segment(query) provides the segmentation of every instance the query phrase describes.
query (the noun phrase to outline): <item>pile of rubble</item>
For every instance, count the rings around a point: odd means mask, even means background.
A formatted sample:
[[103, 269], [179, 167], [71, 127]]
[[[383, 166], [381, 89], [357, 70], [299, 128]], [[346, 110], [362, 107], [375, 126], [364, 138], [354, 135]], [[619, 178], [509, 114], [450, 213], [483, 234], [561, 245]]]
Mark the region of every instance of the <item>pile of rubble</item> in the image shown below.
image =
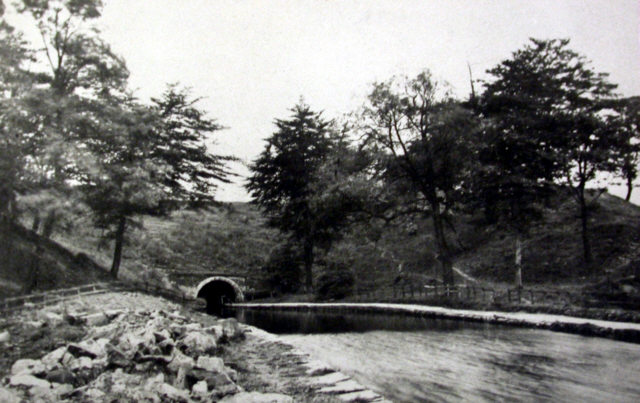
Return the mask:
[[0, 389], [0, 402], [37, 401], [48, 402], [69, 401], [116, 401], [181, 402], [201, 401], [242, 402], [291, 402], [291, 397], [278, 394], [247, 393], [237, 385], [237, 372], [226, 365], [219, 356], [219, 344], [243, 337], [243, 331], [235, 319], [218, 319], [210, 327], [189, 320], [178, 311], [119, 309], [79, 316], [52, 312], [40, 313], [41, 321], [50, 326], [70, 324], [87, 327], [87, 334], [82, 340], [62, 346], [37, 359], [20, 359], [13, 364], [10, 375], [3, 380]]

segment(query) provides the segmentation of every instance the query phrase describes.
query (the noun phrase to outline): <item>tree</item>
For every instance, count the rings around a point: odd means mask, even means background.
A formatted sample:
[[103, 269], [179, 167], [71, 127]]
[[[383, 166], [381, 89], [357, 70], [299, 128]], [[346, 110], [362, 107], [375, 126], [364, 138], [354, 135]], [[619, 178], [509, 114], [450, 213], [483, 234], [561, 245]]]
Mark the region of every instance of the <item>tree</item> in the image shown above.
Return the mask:
[[108, 235], [115, 239], [113, 260], [110, 272], [113, 277], [117, 278], [120, 266], [126, 230], [130, 225], [135, 223], [134, 216], [141, 214], [157, 212], [159, 202], [166, 197], [161, 179], [165, 173], [165, 166], [158, 158], [154, 158], [157, 121], [158, 117], [152, 110], [137, 104], [130, 99], [114, 99], [110, 102], [104, 104], [101, 119], [95, 122], [93, 129], [95, 136], [94, 140], [88, 143], [93, 153], [101, 155], [100, 160], [88, 159], [82, 167], [79, 178], [85, 201], [94, 213], [96, 225], [109, 231]]
[[196, 107], [201, 98], [192, 98], [188, 89], [180, 89], [177, 84], [171, 84], [163, 94], [161, 98], [152, 98], [156, 110], [160, 117], [160, 124], [154, 156], [165, 162], [169, 167], [164, 176], [163, 183], [170, 190], [172, 199], [179, 202], [188, 201], [195, 203], [202, 203], [214, 200], [213, 194], [219, 183], [230, 183], [229, 177], [233, 175], [228, 169], [226, 164], [231, 161], [235, 161], [235, 157], [212, 154], [208, 149], [215, 144], [210, 135], [224, 128], [213, 119], [208, 118], [205, 111]]
[[24, 172], [26, 161], [26, 149], [21, 133], [24, 127], [24, 114], [25, 106], [23, 100], [24, 94], [30, 89], [33, 76], [26, 69], [25, 64], [32, 60], [32, 55], [21, 35], [3, 19], [3, 8], [0, 3], [0, 147], [0, 217], [11, 218], [15, 215], [15, 206], [16, 196], [23, 186]]
[[311, 184], [318, 169], [327, 159], [332, 147], [332, 141], [330, 137], [330, 123], [324, 120], [319, 113], [312, 112], [309, 106], [301, 102], [290, 110], [293, 114], [289, 120], [276, 119], [277, 131], [268, 139], [266, 147], [250, 167], [252, 174], [246, 186], [252, 196], [253, 202], [263, 208], [269, 217], [268, 224], [286, 233], [291, 234], [292, 238], [302, 245], [302, 250], [306, 289], [311, 292], [313, 284], [314, 247], [327, 235], [327, 230], [334, 222], [320, 220], [311, 203], [313, 193]]
[[488, 72], [494, 79], [486, 86], [485, 97], [491, 101], [486, 105], [488, 114], [495, 112], [505, 119], [500, 126], [508, 129], [503, 137], [519, 148], [515, 154], [521, 156], [509, 163], [512, 169], [519, 170], [517, 164], [523, 167], [515, 183], [523, 183], [528, 171], [540, 170], [541, 178], [545, 181], [552, 177], [566, 184], [578, 206], [582, 229], [583, 250], [585, 266], [591, 268], [593, 260], [589, 238], [588, 223], [591, 208], [598, 196], [588, 200], [587, 185], [597, 179], [598, 172], [614, 170], [613, 155], [616, 148], [616, 135], [607, 127], [603, 112], [616, 86], [607, 82], [607, 74], [595, 72], [584, 57], [568, 48], [569, 39], [538, 40], [532, 38], [530, 43]]
[[[36, 54], [36, 76], [39, 84], [30, 91], [25, 102], [28, 107], [29, 125], [24, 131], [24, 138], [28, 146], [29, 193], [41, 193], [42, 198], [50, 200], [65, 199], [70, 192], [68, 182], [78, 168], [78, 159], [87, 158], [85, 141], [88, 135], [86, 131], [98, 117], [102, 106], [101, 99], [113, 94], [124, 95], [128, 73], [123, 59], [114, 54], [108, 45], [100, 37], [95, 22], [101, 15], [102, 2], [98, 0], [51, 0], [47, 1], [25, 0], [16, 3], [19, 12], [31, 16], [41, 40], [41, 46]], [[39, 228], [41, 213], [47, 213], [42, 226], [44, 236], [49, 236], [59, 215], [55, 206], [65, 202], [46, 203], [48, 211], [41, 212], [35, 205], [31, 207], [35, 211], [33, 228]]]
[[414, 78], [394, 78], [386, 82], [375, 84], [362, 117], [362, 129], [365, 133], [365, 145], [382, 151], [379, 165], [389, 186], [396, 186], [401, 200], [409, 206], [404, 209], [409, 212], [418, 212], [431, 218], [444, 282], [453, 285], [452, 250], [445, 228], [450, 224], [450, 212], [460, 200], [460, 191], [467, 177], [470, 159], [470, 139], [475, 129], [475, 123], [471, 113], [450, 97], [448, 87], [434, 80], [429, 72], [425, 71]]
[[640, 97], [634, 96], [635, 97], [624, 98], [615, 103], [615, 109], [618, 115], [611, 118], [610, 123], [614, 125], [618, 128], [619, 144], [617, 151], [619, 174], [625, 181], [627, 189], [625, 200], [630, 201], [635, 181], [638, 176], [638, 165], [640, 162]]

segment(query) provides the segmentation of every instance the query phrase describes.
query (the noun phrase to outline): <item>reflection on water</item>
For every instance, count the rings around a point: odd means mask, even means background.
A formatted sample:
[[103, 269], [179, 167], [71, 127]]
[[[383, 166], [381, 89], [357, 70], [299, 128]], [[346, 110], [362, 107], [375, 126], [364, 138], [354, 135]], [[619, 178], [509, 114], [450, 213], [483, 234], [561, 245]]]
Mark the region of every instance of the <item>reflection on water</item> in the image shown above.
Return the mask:
[[281, 335], [288, 342], [345, 373], [389, 399], [400, 402], [445, 401], [566, 401], [640, 402], [640, 345], [547, 331], [440, 319], [436, 320], [398, 315], [372, 314], [318, 314], [310, 312], [238, 310], [235, 315], [239, 320]]

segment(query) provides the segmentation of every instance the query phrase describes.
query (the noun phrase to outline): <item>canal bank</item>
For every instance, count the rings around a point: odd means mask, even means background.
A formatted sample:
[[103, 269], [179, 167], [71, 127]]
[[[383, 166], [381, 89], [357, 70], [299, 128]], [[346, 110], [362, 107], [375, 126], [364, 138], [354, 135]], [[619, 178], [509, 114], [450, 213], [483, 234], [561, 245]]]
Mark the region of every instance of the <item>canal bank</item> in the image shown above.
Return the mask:
[[38, 401], [46, 402], [77, 401], [159, 401], [186, 402], [211, 401], [238, 402], [318, 402], [331, 403], [347, 401], [370, 402], [385, 402], [383, 397], [284, 342], [278, 337], [255, 327], [239, 324], [232, 319], [221, 319], [162, 298], [136, 292], [109, 292], [100, 294], [77, 296], [54, 304], [7, 314], [0, 319], [0, 402]]
[[231, 306], [246, 309], [267, 309], [315, 311], [320, 312], [333, 312], [390, 313], [438, 319], [452, 319], [473, 322], [481, 322], [543, 329], [552, 331], [607, 338], [614, 340], [635, 343], [640, 343], [640, 324], [636, 323], [621, 322], [582, 318], [561, 315], [518, 312], [480, 311], [418, 305], [382, 303], [238, 303]]

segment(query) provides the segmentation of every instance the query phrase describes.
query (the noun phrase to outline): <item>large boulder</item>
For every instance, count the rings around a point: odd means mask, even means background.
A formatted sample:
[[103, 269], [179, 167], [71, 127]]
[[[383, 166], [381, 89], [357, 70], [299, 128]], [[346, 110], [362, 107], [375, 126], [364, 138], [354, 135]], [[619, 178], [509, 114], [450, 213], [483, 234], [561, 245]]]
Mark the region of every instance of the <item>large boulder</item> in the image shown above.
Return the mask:
[[194, 331], [189, 333], [182, 339], [180, 344], [184, 347], [186, 352], [190, 355], [198, 355], [212, 353], [217, 349], [216, 337], [208, 333], [198, 331]]
[[45, 370], [45, 366], [41, 360], [25, 359], [21, 359], [16, 361], [13, 365], [11, 369], [11, 374], [14, 375], [24, 374], [33, 375], [31, 374], [39, 375], [44, 374]]
[[225, 390], [225, 394], [232, 393], [237, 390], [237, 386], [225, 373], [219, 372], [212, 372], [199, 368], [193, 368], [186, 373], [186, 386], [191, 388], [197, 383], [201, 381], [205, 381], [209, 389]]
[[[65, 346], [52, 351], [47, 354], [43, 356], [41, 360], [44, 365], [46, 370], [49, 371], [55, 368], [58, 368], [67, 364], [68, 364], [73, 357], [71, 354], [67, 353], [67, 347]], [[66, 360], [64, 359], [66, 355]]]
[[9, 382], [10, 386], [20, 386], [29, 388], [36, 387], [40, 387], [51, 388], [51, 383], [43, 379], [41, 379], [29, 374], [22, 373], [20, 374], [11, 376]]
[[46, 373], [45, 379], [51, 383], [66, 384], [76, 384], [76, 378], [74, 374], [68, 369], [64, 368], [57, 368]]
[[167, 365], [167, 369], [173, 373], [177, 373], [181, 367], [189, 370], [195, 366], [195, 360], [191, 357], [184, 354], [177, 349], [175, 349], [172, 354], [172, 359]]
[[225, 373], [225, 368], [224, 363], [222, 359], [218, 357], [204, 356], [199, 356], [197, 360], [196, 365], [198, 367], [206, 370], [212, 372]]
[[231, 339], [241, 336], [243, 333], [238, 322], [235, 318], [228, 318], [219, 321], [222, 326], [224, 336]]
[[105, 313], [101, 312], [100, 313], [96, 313], [87, 315], [82, 318], [84, 323], [88, 326], [102, 326], [107, 324], [111, 321], [110, 320], [109, 318]]

